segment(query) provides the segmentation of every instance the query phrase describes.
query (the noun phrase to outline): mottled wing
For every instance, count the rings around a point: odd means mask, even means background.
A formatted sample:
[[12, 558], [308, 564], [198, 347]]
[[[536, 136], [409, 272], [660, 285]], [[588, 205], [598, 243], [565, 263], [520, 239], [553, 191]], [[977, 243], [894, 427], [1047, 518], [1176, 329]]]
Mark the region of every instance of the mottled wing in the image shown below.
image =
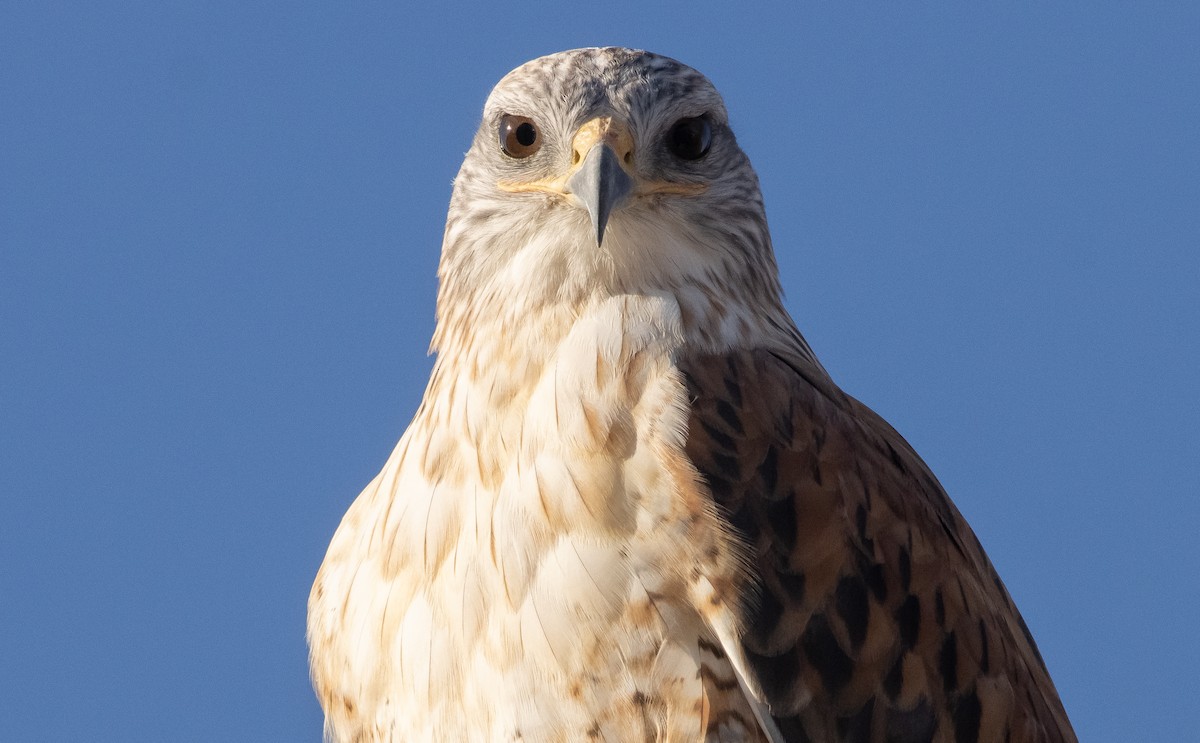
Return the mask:
[[922, 460], [884, 420], [834, 386], [823, 371], [805, 359], [759, 349], [695, 357], [682, 361], [693, 401], [687, 450], [721, 510], [746, 546], [750, 577], [740, 636], [748, 666], [785, 741], [1074, 741], [1075, 737], [1032, 636], [973, 533]]

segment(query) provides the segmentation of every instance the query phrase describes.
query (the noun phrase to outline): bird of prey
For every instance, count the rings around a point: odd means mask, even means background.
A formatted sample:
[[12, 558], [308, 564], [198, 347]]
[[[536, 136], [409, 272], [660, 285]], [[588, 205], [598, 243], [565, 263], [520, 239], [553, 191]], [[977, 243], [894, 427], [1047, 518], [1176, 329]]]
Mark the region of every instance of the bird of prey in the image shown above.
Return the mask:
[[439, 270], [434, 369], [419, 410], [381, 472], [354, 502], [335, 533], [309, 599], [311, 676], [326, 717], [326, 739], [337, 742], [579, 742], [1072, 741], [1076, 738], [1031, 634], [976, 537], [923, 461], [885, 421], [834, 385], [785, 310], [757, 178], [732, 132], [721, 96], [702, 74], [667, 57], [622, 48], [593, 48], [548, 55], [517, 68], [496, 84], [453, 188]]

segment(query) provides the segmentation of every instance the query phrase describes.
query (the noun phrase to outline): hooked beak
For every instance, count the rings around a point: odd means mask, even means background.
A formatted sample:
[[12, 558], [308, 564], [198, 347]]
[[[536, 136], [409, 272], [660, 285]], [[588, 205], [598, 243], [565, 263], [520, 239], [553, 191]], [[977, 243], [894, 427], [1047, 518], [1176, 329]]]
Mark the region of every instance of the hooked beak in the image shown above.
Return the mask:
[[613, 210], [628, 199], [634, 188], [634, 180], [624, 169], [615, 151], [606, 143], [593, 144], [580, 166], [567, 180], [565, 190], [579, 200], [589, 213], [598, 246], [602, 244], [608, 219]]

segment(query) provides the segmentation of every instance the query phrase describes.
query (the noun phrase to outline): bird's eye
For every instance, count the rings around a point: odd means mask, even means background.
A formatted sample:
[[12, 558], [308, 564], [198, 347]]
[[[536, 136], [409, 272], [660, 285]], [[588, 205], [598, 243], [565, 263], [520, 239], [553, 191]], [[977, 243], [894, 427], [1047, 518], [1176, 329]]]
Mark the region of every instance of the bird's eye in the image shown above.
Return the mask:
[[521, 159], [532, 156], [540, 149], [542, 142], [537, 126], [530, 118], [508, 114], [501, 119], [499, 131], [499, 138], [502, 151], [510, 157]]
[[679, 119], [667, 134], [666, 142], [667, 148], [676, 156], [684, 160], [692, 161], [697, 160], [705, 156], [709, 150], [712, 140], [712, 129], [711, 124], [705, 116]]

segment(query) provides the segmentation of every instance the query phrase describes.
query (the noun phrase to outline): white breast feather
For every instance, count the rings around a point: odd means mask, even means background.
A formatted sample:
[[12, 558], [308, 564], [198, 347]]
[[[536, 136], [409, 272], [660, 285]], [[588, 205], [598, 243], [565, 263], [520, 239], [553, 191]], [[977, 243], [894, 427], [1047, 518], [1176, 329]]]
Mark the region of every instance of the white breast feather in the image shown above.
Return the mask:
[[[325, 665], [313, 669], [318, 685], [329, 697], [343, 694], [376, 708], [339, 716], [337, 699], [326, 703], [332, 740], [497, 740], [520, 732], [524, 740], [538, 740], [548, 721], [585, 730], [598, 695], [631, 695], [636, 691], [621, 670], [631, 658], [647, 657], [665, 688], [698, 683], [696, 652], [666, 642], [666, 622], [694, 636], [700, 631], [699, 618], [656, 596], [686, 595], [683, 574], [660, 573], [649, 586], [649, 567], [676, 562], [685, 535], [670, 532], [675, 487], [659, 461], [662, 446], [681, 452], [686, 422], [685, 392], [671, 361], [681, 339], [678, 306], [671, 297], [626, 296], [595, 301], [580, 313], [539, 370], [531, 370], [523, 406], [492, 406], [488, 379], [459, 376], [427, 394], [427, 402], [378, 477], [355, 502], [335, 537], [314, 593], [312, 639]], [[635, 604], [660, 614], [644, 627], [633, 627], [624, 618]], [[594, 676], [608, 677], [573, 701], [563, 688]], [[504, 440], [489, 449], [495, 461], [481, 459], [474, 443], [490, 436]], [[375, 731], [351, 730], [352, 720], [374, 719]]]

